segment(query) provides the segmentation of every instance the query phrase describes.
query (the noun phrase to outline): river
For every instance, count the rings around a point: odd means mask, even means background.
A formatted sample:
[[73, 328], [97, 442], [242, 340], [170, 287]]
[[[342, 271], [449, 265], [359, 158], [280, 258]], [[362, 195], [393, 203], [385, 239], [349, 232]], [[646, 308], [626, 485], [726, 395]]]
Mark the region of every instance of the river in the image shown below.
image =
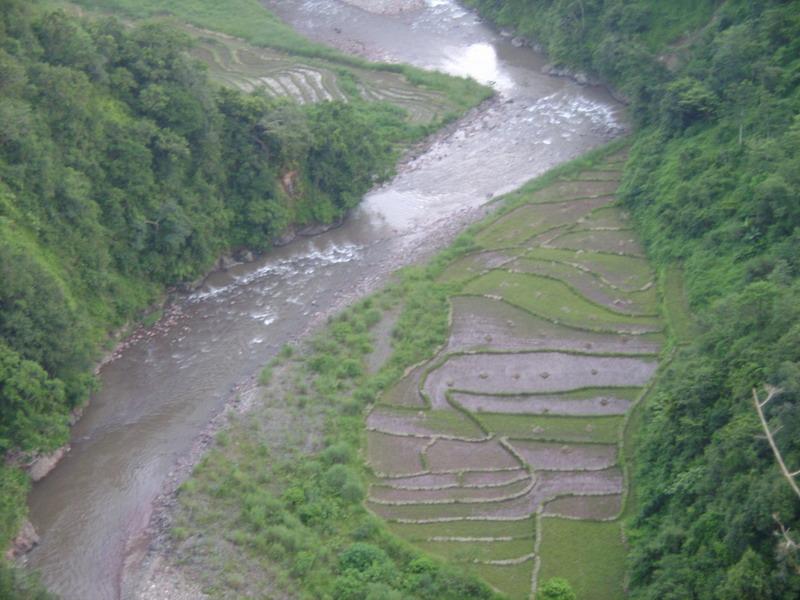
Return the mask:
[[282, 0], [264, 3], [306, 36], [373, 58], [468, 75], [496, 88], [499, 98], [434, 141], [427, 151], [403, 167], [392, 181], [371, 192], [343, 227], [315, 237], [300, 239], [261, 258], [211, 275], [199, 290], [176, 300], [164, 321], [132, 343], [100, 371], [101, 388], [72, 432], [72, 450], [49, 476], [35, 485], [29, 499], [31, 519], [42, 540], [29, 557], [29, 564], [41, 570], [46, 585], [67, 600], [109, 600], [117, 597], [127, 541], [141, 531], [150, 517], [152, 503], [209, 420], [220, 411], [234, 388], [248, 379], [288, 341], [293, 340], [357, 294], [377, 288], [399, 266], [420, 259], [446, 243], [463, 224], [476, 216], [489, 197], [511, 190], [527, 180], [622, 133], [623, 110], [605, 91], [541, 74], [545, 59], [528, 48], [517, 48], [453, 0], [423, 0], [421, 8], [394, 15], [357, 8], [391, 4], [377, 0]]

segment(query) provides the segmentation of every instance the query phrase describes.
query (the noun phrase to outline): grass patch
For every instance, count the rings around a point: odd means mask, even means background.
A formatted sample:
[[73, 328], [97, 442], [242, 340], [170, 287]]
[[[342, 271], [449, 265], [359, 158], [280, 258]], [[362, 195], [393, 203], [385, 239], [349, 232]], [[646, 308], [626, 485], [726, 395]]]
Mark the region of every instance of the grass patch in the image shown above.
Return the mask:
[[463, 542], [453, 541], [417, 542], [418, 546], [431, 554], [456, 562], [465, 562], [514, 559], [533, 552], [534, 544], [533, 537], [525, 539], [517, 539], [509, 541], [491, 542]]
[[464, 292], [483, 295], [499, 295], [508, 302], [544, 318], [578, 328], [593, 330], [608, 330], [612, 331], [636, 328], [656, 329], [659, 325], [658, 320], [650, 317], [638, 317], [618, 314], [589, 301], [562, 282], [534, 275], [513, 273], [495, 270], [467, 284]]
[[474, 571], [494, 587], [500, 590], [513, 600], [529, 600], [531, 593], [531, 586], [533, 566], [533, 559], [517, 565], [506, 565], [500, 566], [483, 564], [474, 566]]
[[574, 442], [616, 443], [618, 439], [623, 420], [621, 416], [576, 417], [521, 415], [512, 415], [480, 413], [476, 416], [486, 429], [500, 436], [527, 439], [552, 440]]
[[277, 49], [294, 55], [328, 60], [341, 66], [384, 71], [399, 74], [412, 86], [441, 93], [455, 107], [454, 111], [442, 116], [442, 121], [448, 121], [457, 114], [478, 104], [493, 94], [491, 89], [467, 78], [449, 76], [439, 72], [427, 71], [407, 65], [372, 63], [360, 58], [344, 54], [333, 48], [305, 38], [264, 7], [258, 0], [229, 0], [223, 3], [213, 0], [173, 0], [166, 5], [162, 0], [73, 0], [74, 4], [88, 9], [136, 19], [159, 18], [171, 18], [202, 28], [235, 36], [257, 46]]
[[622, 584], [625, 568], [626, 549], [622, 540], [620, 524], [616, 522], [602, 522], [578, 521], [553, 517], [541, 518], [542, 538], [540, 549], [541, 565], [538, 581], [543, 582], [553, 577], [561, 577], [569, 581], [578, 598], [582, 600], [618, 600], [624, 596]]
[[535, 532], [535, 520], [531, 517], [523, 520], [503, 521], [452, 521], [426, 524], [406, 523], [390, 523], [389, 528], [398, 535], [410, 541], [421, 541], [433, 537], [520, 537], [527, 538], [533, 536]]
[[691, 342], [696, 337], [696, 328], [684, 290], [684, 279], [683, 272], [679, 266], [674, 265], [665, 269], [662, 276], [662, 288], [664, 311], [671, 333], [676, 343], [683, 344]]
[[628, 291], [636, 291], [653, 282], [654, 274], [647, 261], [641, 258], [596, 252], [579, 252], [572, 250], [544, 248], [538, 248], [528, 251], [527, 256], [534, 259], [554, 261], [577, 265], [604, 278], [611, 284], [622, 288]]

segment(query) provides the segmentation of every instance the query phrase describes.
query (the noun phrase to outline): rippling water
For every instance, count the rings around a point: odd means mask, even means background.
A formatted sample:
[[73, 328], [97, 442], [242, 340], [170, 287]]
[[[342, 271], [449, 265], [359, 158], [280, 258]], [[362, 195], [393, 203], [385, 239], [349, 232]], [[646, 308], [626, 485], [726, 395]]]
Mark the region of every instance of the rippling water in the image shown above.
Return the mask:
[[101, 371], [102, 388], [73, 432], [72, 450], [48, 478], [36, 484], [30, 498], [31, 516], [42, 543], [30, 556], [30, 564], [42, 570], [46, 582], [67, 600], [104, 600], [118, 596], [118, 581], [128, 539], [148, 523], [151, 503], [197, 434], [221, 408], [232, 389], [269, 360], [286, 341], [291, 340], [359, 290], [375, 289], [396, 268], [444, 243], [455, 226], [491, 196], [510, 190], [532, 177], [613, 138], [622, 130], [620, 108], [605, 92], [540, 74], [545, 60], [526, 48], [516, 48], [453, 0], [427, 0], [425, 9], [393, 16], [370, 13], [337, 0], [281, 0], [265, 4], [309, 37], [373, 57], [471, 76], [498, 89], [499, 100], [436, 143], [385, 186], [371, 192], [345, 226], [317, 237], [299, 240], [252, 263], [213, 274], [198, 291], [177, 301], [160, 325], [133, 342]]

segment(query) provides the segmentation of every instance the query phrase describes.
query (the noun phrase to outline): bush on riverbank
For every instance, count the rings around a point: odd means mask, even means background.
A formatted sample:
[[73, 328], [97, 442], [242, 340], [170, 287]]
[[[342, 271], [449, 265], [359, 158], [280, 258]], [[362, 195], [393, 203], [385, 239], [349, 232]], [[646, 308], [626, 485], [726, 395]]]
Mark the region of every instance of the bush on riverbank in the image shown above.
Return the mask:
[[[50, 451], [67, 441], [69, 411], [83, 402], [94, 384], [89, 370], [108, 331], [128, 322], [172, 285], [191, 281], [207, 271], [222, 252], [237, 248], [268, 249], [289, 226], [341, 220], [373, 184], [390, 174], [401, 147], [424, 135], [429, 129], [410, 125], [403, 112], [391, 105], [361, 101], [300, 106], [287, 101], [210, 86], [204, 68], [188, 56], [189, 38], [166, 25], [151, 23], [129, 26], [108, 18], [89, 20], [43, 9], [50, 4], [0, 0], [0, 453]], [[6, 546], [22, 514], [16, 485], [0, 490], [0, 547]], [[478, 100], [486, 90], [463, 79], [454, 89], [470, 88]], [[259, 7], [262, 19], [275, 19]]]
[[659, 265], [684, 264], [691, 308], [703, 327], [693, 343], [677, 355], [671, 368], [654, 391], [638, 445], [638, 512], [629, 529], [631, 598], [796, 598], [800, 592], [799, 556], [784, 541], [779, 524], [796, 531], [800, 525], [800, 504], [780, 472], [761, 432], [751, 393], [767, 382], [784, 390], [768, 407], [768, 417], [786, 462], [795, 470], [800, 468], [800, 350], [798, 343], [800, 259], [800, 120], [800, 15], [797, 2], [758, 1], [694, 2], [619, 1], [535, 2], [524, 0], [469, 0], [489, 17], [541, 42], [555, 62], [596, 73], [628, 96], [639, 128], [624, 175], [621, 198], [633, 213], [650, 258]]

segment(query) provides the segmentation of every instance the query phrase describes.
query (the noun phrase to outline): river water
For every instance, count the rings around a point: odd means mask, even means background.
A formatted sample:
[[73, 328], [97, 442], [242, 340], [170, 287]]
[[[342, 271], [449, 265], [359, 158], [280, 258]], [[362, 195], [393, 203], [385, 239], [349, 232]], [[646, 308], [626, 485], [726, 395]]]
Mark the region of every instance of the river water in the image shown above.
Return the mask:
[[[369, 194], [343, 227], [312, 238], [302, 238], [255, 261], [213, 274], [198, 291], [177, 300], [162, 323], [132, 343], [100, 372], [102, 387], [73, 430], [72, 450], [50, 475], [35, 485], [30, 497], [31, 519], [42, 540], [29, 558], [30, 565], [41, 570], [47, 586], [67, 600], [109, 600], [117, 597], [127, 541], [145, 526], [151, 514], [151, 504], [208, 421], [221, 410], [234, 387], [258, 371], [287, 341], [294, 339], [356, 294], [374, 289], [397, 267], [422, 257], [446, 243], [459, 226], [475, 216], [488, 197], [510, 190], [539, 173], [610, 140], [622, 131], [622, 109], [604, 90], [579, 86], [570, 81], [541, 74], [545, 59], [526, 48], [516, 48], [453, 0], [424, 0], [422, 8], [394, 15], [367, 11], [341, 0], [277, 0], [266, 5], [307, 36], [373, 58], [408, 63], [475, 78], [496, 88], [499, 98], [436, 141], [426, 152], [405, 166], [392, 181]], [[377, 0], [375, 6], [392, 4]]]

